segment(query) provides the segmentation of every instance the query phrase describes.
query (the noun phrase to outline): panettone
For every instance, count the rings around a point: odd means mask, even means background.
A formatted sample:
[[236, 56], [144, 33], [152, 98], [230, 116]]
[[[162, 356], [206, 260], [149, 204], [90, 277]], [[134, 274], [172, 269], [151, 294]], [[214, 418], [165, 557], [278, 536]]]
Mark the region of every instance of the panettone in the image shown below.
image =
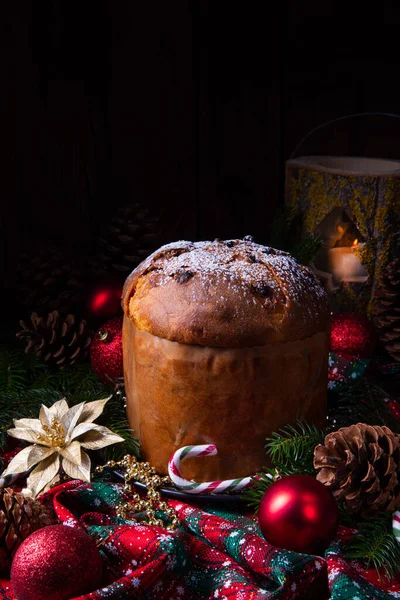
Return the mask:
[[253, 474], [266, 463], [265, 437], [282, 426], [300, 419], [322, 424], [326, 414], [326, 400], [329, 314], [326, 294], [313, 274], [287, 253], [257, 244], [247, 238], [240, 240], [196, 242], [181, 241], [164, 246], [143, 261], [126, 280], [122, 297], [124, 311], [123, 338], [124, 373], [129, 421], [139, 438], [144, 456], [161, 473], [167, 473], [168, 458], [183, 445], [213, 443], [218, 447], [218, 456], [201, 459], [189, 459], [181, 465], [184, 476], [198, 480], [223, 479]]

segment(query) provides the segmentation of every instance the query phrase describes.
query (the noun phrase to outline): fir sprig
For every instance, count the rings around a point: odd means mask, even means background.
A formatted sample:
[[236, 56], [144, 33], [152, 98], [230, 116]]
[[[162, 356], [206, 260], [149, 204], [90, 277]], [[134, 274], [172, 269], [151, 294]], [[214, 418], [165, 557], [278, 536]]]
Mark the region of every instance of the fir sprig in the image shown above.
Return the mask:
[[25, 389], [27, 386], [26, 378], [28, 367], [26, 358], [20, 352], [12, 350], [2, 349], [0, 352], [0, 391], [5, 392], [9, 391], [16, 392]]
[[267, 234], [267, 244], [274, 248], [277, 248], [282, 250], [286, 250], [288, 234], [289, 229], [294, 217], [294, 212], [290, 210], [287, 206], [280, 204], [276, 209]]
[[323, 442], [326, 433], [325, 431], [305, 422], [297, 421], [295, 426], [289, 425], [272, 434], [270, 438], [266, 438], [266, 449], [272, 463], [272, 468], [267, 467], [254, 478], [252, 486], [242, 494], [249, 504], [257, 512], [262, 497], [267, 489], [277, 478], [294, 474], [302, 474], [315, 476], [315, 471], [313, 465], [313, 456], [315, 446]]
[[85, 396], [86, 394], [91, 398], [97, 394], [103, 394], [108, 395], [110, 388], [101, 382], [94, 372], [89, 364], [85, 363], [57, 370], [45, 369], [36, 376], [32, 382], [31, 386], [57, 390], [76, 396]]
[[300, 264], [307, 265], [314, 259], [322, 243], [320, 237], [312, 235], [303, 236], [303, 226], [301, 220], [295, 210], [291, 207], [280, 205], [276, 211], [267, 238], [267, 243], [272, 247], [287, 251], [294, 256]]
[[307, 265], [314, 259], [317, 253], [321, 246], [322, 242], [321, 238], [314, 236], [310, 235], [303, 238], [289, 250], [291, 254], [295, 257], [300, 264]]
[[297, 421], [296, 426], [288, 425], [278, 431], [271, 434], [271, 437], [266, 439], [266, 447], [267, 453], [271, 458], [272, 463], [281, 465], [297, 467], [298, 471], [303, 470], [309, 471], [312, 465], [313, 453], [315, 446], [323, 442], [326, 432], [325, 431], [305, 422]]
[[394, 536], [392, 528], [392, 517], [390, 513], [382, 513], [372, 518], [368, 519], [359, 524], [358, 531], [345, 546], [345, 556], [349, 559], [361, 559], [365, 561], [368, 569], [372, 565], [379, 572], [383, 570], [389, 579], [393, 578], [399, 571], [400, 559], [400, 546]]
[[62, 395], [53, 391], [41, 389], [35, 390], [25, 390], [21, 392], [11, 393], [0, 393], [0, 451], [5, 448], [7, 441], [7, 430], [13, 426], [13, 420], [21, 418], [37, 418], [41, 404], [49, 406], [62, 397]]
[[[274, 433], [266, 441], [266, 449], [271, 459], [272, 467], [266, 467], [254, 480], [253, 486], [244, 492], [244, 497], [257, 514], [263, 494], [279, 477], [294, 474], [307, 474], [316, 477], [313, 463], [314, 447], [323, 442], [325, 436], [329, 429], [325, 431], [307, 423], [297, 422], [296, 426], [289, 425]], [[346, 545], [345, 552], [347, 559], [356, 559], [365, 561], [367, 567], [372, 566], [379, 572], [384, 572], [390, 579], [399, 572], [400, 558], [400, 546], [393, 535], [391, 514], [385, 513], [364, 518], [359, 515], [349, 515], [340, 504], [340, 523], [359, 530]], [[395, 431], [399, 431], [399, 422], [395, 419], [384, 401], [386, 394], [379, 386], [364, 378], [350, 384], [342, 392], [332, 413], [337, 416], [337, 421], [331, 424], [334, 429], [358, 422], [370, 422], [388, 426]]]
[[129, 454], [139, 457], [140, 451], [138, 439], [135, 437], [134, 432], [128, 425], [126, 418], [117, 420], [115, 417], [112, 419], [107, 421], [107, 426], [116, 434], [124, 438], [124, 442], [120, 444], [115, 444], [104, 449], [103, 455], [105, 461], [113, 460], [118, 461], [122, 459], [124, 455]]
[[369, 423], [375, 425], [385, 425], [395, 432], [400, 434], [400, 421], [395, 418], [385, 401], [387, 395], [381, 387], [366, 377], [359, 377], [357, 380], [348, 382], [339, 393], [335, 404], [330, 407], [329, 414], [329, 419], [331, 424], [334, 429], [338, 429], [341, 427], [346, 427], [358, 422]]
[[49, 406], [61, 398], [65, 396], [70, 406], [83, 402], [88, 402], [103, 398], [110, 397], [102, 416], [100, 422], [123, 437], [125, 441], [115, 446], [107, 448], [104, 452], [105, 460], [114, 457], [118, 459], [125, 454], [133, 454], [138, 456], [139, 450], [138, 440], [134, 435], [127, 420], [123, 400], [120, 393], [116, 393], [112, 387], [101, 382], [89, 364], [76, 365], [60, 370], [51, 370], [48, 365], [34, 356], [25, 354], [17, 350], [0, 349], [0, 450], [5, 446], [7, 439], [7, 430], [13, 426], [13, 420], [17, 418], [37, 418], [42, 404]]
[[137, 457], [141, 454], [138, 440], [134, 434], [134, 432], [130, 427], [126, 417], [125, 398], [125, 390], [122, 388], [117, 391], [115, 391], [109, 401], [106, 405], [102, 416], [107, 426], [114, 432], [124, 438], [125, 442], [104, 448], [104, 458], [106, 461], [111, 460], [120, 460], [126, 454], [131, 454]]
[[297, 467], [293, 464], [288, 465], [277, 463], [274, 468], [264, 467], [262, 472], [257, 473], [253, 480], [253, 485], [243, 491], [242, 497], [246, 500], [247, 504], [254, 510], [254, 514], [258, 513], [260, 503], [263, 496], [267, 489], [276, 481], [282, 477], [301, 473], [302, 474], [311, 474], [308, 472], [299, 471], [298, 466]]
[[242, 496], [246, 501], [249, 507], [250, 507], [254, 510], [254, 514], [258, 513], [260, 503], [263, 496], [266, 491], [277, 478], [277, 472], [273, 469], [264, 467], [264, 471], [259, 473], [254, 477], [252, 486], [244, 490]]

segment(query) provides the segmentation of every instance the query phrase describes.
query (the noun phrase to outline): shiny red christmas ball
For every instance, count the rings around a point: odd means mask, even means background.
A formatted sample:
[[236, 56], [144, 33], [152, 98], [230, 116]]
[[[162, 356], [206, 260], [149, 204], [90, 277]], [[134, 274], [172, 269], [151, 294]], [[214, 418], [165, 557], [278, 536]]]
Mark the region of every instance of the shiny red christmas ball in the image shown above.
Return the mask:
[[374, 352], [376, 341], [374, 328], [370, 320], [364, 315], [352, 312], [345, 312], [334, 315], [331, 320], [330, 335], [330, 348], [331, 352], [344, 356], [351, 360], [361, 358], [370, 358]]
[[275, 482], [267, 489], [261, 501], [258, 514], [260, 528], [266, 540], [271, 544], [277, 547], [302, 553], [321, 555], [335, 535], [338, 525], [339, 516], [337, 504], [330, 491], [321, 483], [312, 477], [303, 475], [290, 475]]
[[121, 301], [122, 287], [119, 282], [108, 282], [98, 286], [90, 293], [88, 301], [88, 316], [93, 318], [104, 319], [110, 319], [121, 313]]
[[90, 358], [93, 369], [101, 380], [105, 383], [113, 383], [119, 378], [123, 376], [122, 341], [122, 323], [123, 317], [117, 317], [105, 323], [95, 334], [92, 340], [90, 348]]
[[103, 565], [102, 559], [94, 541], [84, 531], [61, 525], [55, 525], [42, 528], [33, 533], [21, 544], [14, 557], [11, 569], [11, 582], [15, 596], [19, 600], [65, 600], [95, 590], [101, 586]]

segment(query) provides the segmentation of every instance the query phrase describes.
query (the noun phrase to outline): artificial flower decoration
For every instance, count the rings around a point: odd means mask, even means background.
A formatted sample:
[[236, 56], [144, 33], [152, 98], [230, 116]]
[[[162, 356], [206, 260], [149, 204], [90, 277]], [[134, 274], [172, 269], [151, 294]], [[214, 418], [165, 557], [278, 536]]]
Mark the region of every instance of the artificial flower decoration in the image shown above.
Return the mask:
[[4, 472], [3, 476], [25, 472], [37, 465], [30, 474], [27, 481], [27, 492], [34, 497], [50, 488], [59, 478], [59, 473], [61, 466], [67, 475], [74, 479], [90, 480], [91, 461], [84, 449], [97, 450], [111, 444], [124, 441], [122, 437], [115, 434], [106, 427], [92, 423], [101, 415], [108, 398], [87, 403], [83, 402], [70, 408], [64, 398], [58, 401], [48, 408], [42, 404], [38, 419], [23, 418], [14, 420], [15, 428], [7, 431], [9, 435], [18, 439], [27, 441], [33, 444], [24, 448], [13, 458]]

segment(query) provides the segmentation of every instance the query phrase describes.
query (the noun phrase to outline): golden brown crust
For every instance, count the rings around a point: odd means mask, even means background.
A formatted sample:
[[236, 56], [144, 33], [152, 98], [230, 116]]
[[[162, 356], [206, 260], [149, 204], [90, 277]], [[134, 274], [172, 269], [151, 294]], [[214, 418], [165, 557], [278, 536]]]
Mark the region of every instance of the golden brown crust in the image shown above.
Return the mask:
[[266, 464], [265, 438], [288, 423], [294, 424], [297, 418], [323, 427], [326, 416], [328, 334], [322, 331], [307, 339], [293, 342], [274, 343], [248, 348], [216, 348], [175, 343], [152, 335], [135, 327], [129, 318], [125, 316], [123, 328], [124, 376], [129, 423], [139, 439], [143, 455], [160, 474], [167, 474], [168, 459], [181, 446], [215, 443], [219, 456], [187, 459], [181, 464], [184, 477], [202, 481], [240, 477], [254, 474]]
[[232, 347], [257, 346], [272, 342], [302, 340], [327, 329], [329, 316], [326, 294], [319, 282], [308, 268], [298, 264], [296, 260], [287, 253], [244, 240], [217, 241], [211, 242], [197, 242], [179, 241], [162, 247], [139, 265], [126, 280], [122, 299], [125, 315], [130, 318], [137, 328], [162, 338], [186, 344], [216, 347]]

